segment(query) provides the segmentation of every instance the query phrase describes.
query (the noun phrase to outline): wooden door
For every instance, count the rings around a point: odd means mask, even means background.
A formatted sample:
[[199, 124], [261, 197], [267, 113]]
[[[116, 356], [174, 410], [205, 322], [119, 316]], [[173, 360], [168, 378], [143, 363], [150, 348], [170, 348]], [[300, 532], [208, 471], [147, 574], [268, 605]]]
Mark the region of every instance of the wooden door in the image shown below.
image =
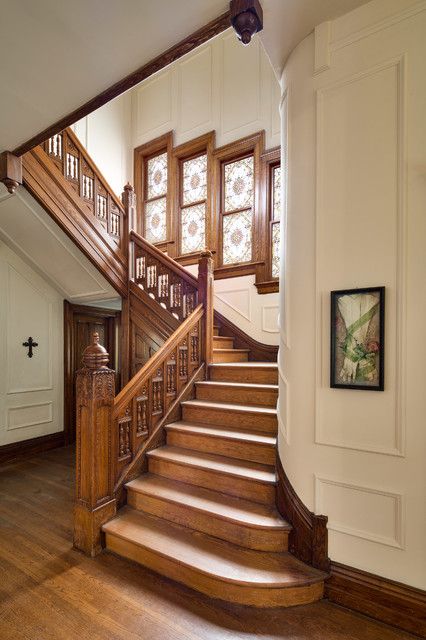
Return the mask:
[[114, 310], [76, 305], [65, 302], [64, 314], [65, 324], [64, 336], [65, 352], [64, 369], [65, 373], [64, 390], [65, 395], [64, 410], [66, 440], [69, 444], [75, 441], [75, 383], [76, 371], [82, 367], [82, 356], [85, 349], [92, 341], [93, 332], [99, 333], [100, 344], [104, 346], [108, 352], [110, 357], [108, 366], [116, 371], [116, 380], [118, 381], [119, 370], [118, 359], [117, 331], [120, 313]]

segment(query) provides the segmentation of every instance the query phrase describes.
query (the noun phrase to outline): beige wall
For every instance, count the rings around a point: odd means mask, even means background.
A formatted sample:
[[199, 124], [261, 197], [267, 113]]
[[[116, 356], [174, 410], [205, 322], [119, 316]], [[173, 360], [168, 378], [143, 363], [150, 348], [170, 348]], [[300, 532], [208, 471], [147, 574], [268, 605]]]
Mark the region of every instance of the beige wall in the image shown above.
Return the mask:
[[[424, 336], [426, 260], [425, 242], [426, 136], [425, 116], [426, 2], [377, 0], [318, 29], [296, 47], [282, 75], [282, 120], [284, 147], [288, 147], [286, 262], [285, 293], [281, 296], [280, 403], [280, 452], [286, 471], [299, 494], [311, 510], [329, 515], [330, 557], [337, 561], [423, 588], [425, 584], [425, 421], [426, 409], [423, 368], [426, 355]], [[386, 285], [386, 329], [385, 392], [329, 389], [329, 301], [331, 289]]]

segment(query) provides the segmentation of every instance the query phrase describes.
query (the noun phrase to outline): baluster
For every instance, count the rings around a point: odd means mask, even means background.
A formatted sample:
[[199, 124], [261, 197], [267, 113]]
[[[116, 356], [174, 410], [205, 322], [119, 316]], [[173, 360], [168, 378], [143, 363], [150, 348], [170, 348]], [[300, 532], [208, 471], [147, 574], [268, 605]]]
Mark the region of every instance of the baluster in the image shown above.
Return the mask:
[[101, 551], [101, 526], [116, 514], [116, 503], [113, 490], [113, 470], [111, 466], [113, 457], [112, 444], [112, 413], [115, 391], [115, 372], [107, 367], [109, 354], [99, 343], [99, 337], [96, 332], [93, 336], [93, 343], [83, 352], [83, 368], [77, 372], [76, 383], [76, 428], [77, 432], [76, 469], [76, 494], [74, 512], [74, 546], [92, 557]]
[[118, 425], [119, 447], [118, 457], [119, 461], [122, 461], [130, 457], [131, 457], [131, 423], [132, 421], [130, 413], [130, 407], [126, 408], [124, 416], [120, 417], [118, 420]]
[[147, 407], [148, 399], [147, 388], [145, 385], [142, 389], [141, 395], [136, 399], [137, 415], [137, 420], [136, 435], [139, 437], [148, 433], [148, 411]]

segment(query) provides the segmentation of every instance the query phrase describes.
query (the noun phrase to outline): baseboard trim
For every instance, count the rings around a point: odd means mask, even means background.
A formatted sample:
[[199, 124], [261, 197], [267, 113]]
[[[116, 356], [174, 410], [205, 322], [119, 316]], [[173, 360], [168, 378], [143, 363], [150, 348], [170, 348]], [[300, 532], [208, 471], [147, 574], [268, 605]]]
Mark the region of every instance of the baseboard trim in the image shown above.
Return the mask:
[[32, 455], [36, 455], [52, 449], [60, 447], [65, 445], [65, 434], [63, 431], [22, 441], [0, 446], [0, 464], [3, 463], [21, 459]]
[[400, 583], [348, 566], [331, 561], [331, 575], [325, 585], [325, 596], [330, 601], [369, 616], [384, 623], [392, 625], [402, 630], [410, 632], [422, 638], [426, 638], [426, 592], [422, 590]]

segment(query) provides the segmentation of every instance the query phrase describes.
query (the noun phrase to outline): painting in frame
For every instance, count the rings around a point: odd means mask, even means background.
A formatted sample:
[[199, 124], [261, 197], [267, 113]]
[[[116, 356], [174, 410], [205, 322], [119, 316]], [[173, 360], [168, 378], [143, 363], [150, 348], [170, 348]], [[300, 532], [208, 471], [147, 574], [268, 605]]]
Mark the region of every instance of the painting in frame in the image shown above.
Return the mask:
[[330, 384], [331, 388], [340, 388], [379, 391], [384, 391], [384, 365], [385, 287], [374, 287], [331, 291], [331, 353]]

